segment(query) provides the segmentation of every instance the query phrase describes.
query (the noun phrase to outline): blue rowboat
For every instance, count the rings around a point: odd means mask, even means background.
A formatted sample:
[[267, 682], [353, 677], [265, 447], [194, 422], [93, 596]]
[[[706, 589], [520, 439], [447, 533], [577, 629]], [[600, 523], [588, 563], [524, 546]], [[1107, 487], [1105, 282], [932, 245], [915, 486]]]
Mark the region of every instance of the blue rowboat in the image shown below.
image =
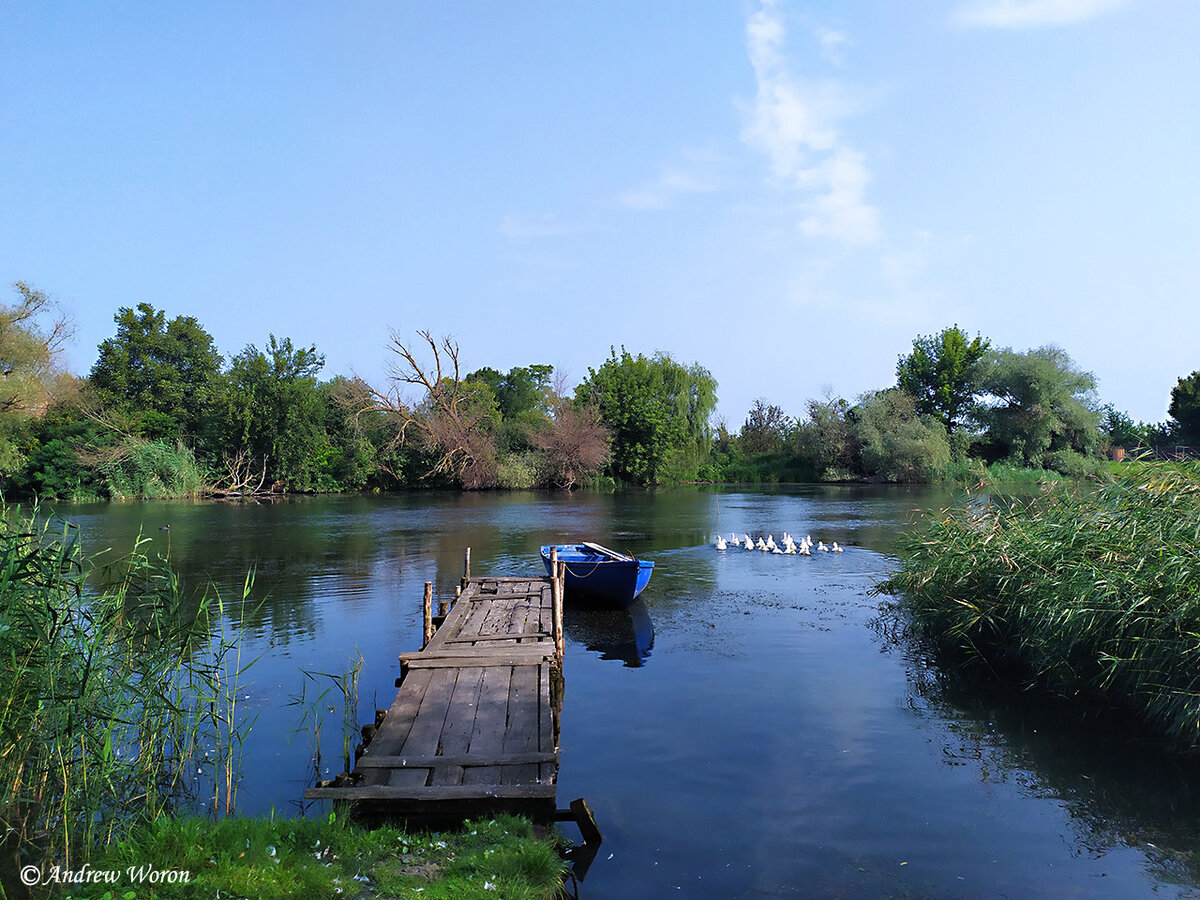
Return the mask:
[[586, 599], [594, 603], [621, 608], [628, 607], [647, 585], [655, 563], [610, 550], [594, 543], [585, 542], [581, 544], [542, 546], [540, 552], [547, 572], [551, 574], [551, 551], [556, 548], [559, 561], [566, 564], [566, 597]]

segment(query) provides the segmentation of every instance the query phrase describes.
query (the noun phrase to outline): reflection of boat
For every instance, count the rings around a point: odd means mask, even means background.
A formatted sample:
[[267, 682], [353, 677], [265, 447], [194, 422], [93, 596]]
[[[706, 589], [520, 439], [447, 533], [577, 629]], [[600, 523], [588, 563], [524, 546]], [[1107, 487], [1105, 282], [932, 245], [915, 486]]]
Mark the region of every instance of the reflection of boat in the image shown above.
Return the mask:
[[558, 560], [566, 564], [566, 599], [579, 598], [610, 607], [624, 607], [629, 605], [648, 584], [655, 563], [610, 550], [594, 543], [584, 543], [572, 545], [541, 546], [540, 550], [547, 572], [550, 573], [552, 549], [557, 549]]
[[653, 625], [646, 604], [639, 599], [623, 610], [606, 609], [591, 607], [573, 607], [565, 613], [564, 627], [568, 638], [585, 646], [587, 650], [600, 653], [603, 660], [621, 660], [626, 667], [641, 667], [650, 655], [654, 639]]

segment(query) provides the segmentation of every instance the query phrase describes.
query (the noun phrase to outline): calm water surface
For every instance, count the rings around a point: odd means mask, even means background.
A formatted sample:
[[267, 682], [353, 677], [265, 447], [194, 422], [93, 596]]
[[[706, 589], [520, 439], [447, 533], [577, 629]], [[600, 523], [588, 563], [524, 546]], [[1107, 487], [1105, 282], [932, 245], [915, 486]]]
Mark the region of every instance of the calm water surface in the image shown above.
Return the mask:
[[[422, 583], [449, 599], [469, 544], [474, 573], [540, 574], [537, 546], [556, 540], [591, 539], [656, 560], [654, 579], [632, 614], [567, 610], [566, 694], [562, 720], [559, 805], [586, 796], [606, 839], [581, 888], [583, 897], [1200, 897], [1200, 768], [1006, 697], [985, 697], [944, 680], [913, 645], [894, 637], [868, 590], [895, 565], [887, 551], [918, 507], [943, 504], [948, 497], [927, 490], [815, 486], [756, 493], [695, 490], [607, 495], [512, 494], [305, 498], [268, 505], [185, 503], [61, 507], [59, 512], [81, 526], [88, 548], [128, 550], [139, 531], [150, 536], [192, 586], [212, 582], [227, 596], [238, 597], [247, 569], [256, 569], [256, 595], [266, 597], [253, 622], [246, 650], [258, 659], [240, 693], [257, 717], [247, 743], [241, 810], [299, 813], [302, 790], [313, 778], [312, 710], [324, 716], [322, 768], [336, 773], [342, 703], [325, 678], [304, 673], [344, 673], [356, 652], [365, 659], [359, 685], [360, 722], [393, 698], [397, 653], [420, 646]], [[794, 557], [712, 548], [715, 534], [783, 532], [844, 544], [846, 553]]]

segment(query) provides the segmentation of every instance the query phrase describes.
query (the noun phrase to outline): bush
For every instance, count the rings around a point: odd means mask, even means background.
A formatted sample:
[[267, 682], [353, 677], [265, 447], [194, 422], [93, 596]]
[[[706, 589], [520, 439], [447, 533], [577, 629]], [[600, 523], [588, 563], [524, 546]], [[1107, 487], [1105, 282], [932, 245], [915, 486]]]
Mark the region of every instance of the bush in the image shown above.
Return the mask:
[[539, 474], [544, 467], [544, 461], [540, 454], [531, 451], [508, 456], [499, 462], [496, 476], [498, 487], [511, 490], [527, 490], [536, 487], [542, 480]]
[[206, 491], [207, 481], [192, 451], [181, 443], [171, 446], [159, 441], [143, 441], [129, 440], [107, 453], [99, 468], [107, 492], [112, 499], [164, 499], [198, 496]]

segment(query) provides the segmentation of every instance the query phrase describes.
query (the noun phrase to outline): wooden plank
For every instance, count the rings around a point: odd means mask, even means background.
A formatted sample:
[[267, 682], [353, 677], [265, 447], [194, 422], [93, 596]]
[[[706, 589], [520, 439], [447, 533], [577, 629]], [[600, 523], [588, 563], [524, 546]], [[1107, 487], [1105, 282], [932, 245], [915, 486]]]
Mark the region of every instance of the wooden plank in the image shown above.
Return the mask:
[[507, 642], [503, 643], [492, 640], [476, 646], [465, 646], [460, 642], [436, 651], [400, 654], [401, 662], [411, 663], [422, 660], [454, 658], [467, 659], [510, 656], [523, 657], [536, 657], [543, 652], [554, 653], [552, 642], [547, 640], [516, 643], [512, 635], [505, 635], [499, 639]]
[[[526, 632], [488, 635], [460, 636], [446, 641], [446, 646], [458, 649], [458, 645], [471, 643], [501, 641], [521, 641], [528, 643], [538, 640], [551, 641], [551, 634], [535, 630]], [[419, 654], [411, 654], [415, 656]]]
[[482, 685], [484, 667], [471, 667], [460, 669], [438, 747], [438, 754], [443, 760], [432, 774], [432, 784], [460, 784], [462, 779], [462, 765], [454, 763], [446, 757], [465, 756], [469, 747]]
[[[494, 667], [484, 672], [478, 707], [469, 752], [482, 757], [498, 757], [504, 752], [503, 737], [508, 719], [507, 700], [509, 695], [513, 668], [509, 667]], [[462, 781], [464, 785], [498, 784], [500, 780], [500, 767], [473, 767], [464, 771]]]
[[543, 754], [552, 757], [538, 766], [538, 781], [545, 782], [556, 780], [558, 772], [558, 756], [557, 737], [554, 732], [550, 682], [550, 664], [545, 664], [539, 668], [538, 746]]
[[540, 664], [543, 660], [552, 658], [554, 654], [553, 645], [543, 642], [536, 644], [527, 644], [497, 647], [491, 652], [481, 652], [475, 656], [462, 652], [428, 658], [416, 658], [407, 663], [410, 671], [432, 668], [455, 668], [477, 666], [528, 666]]
[[[527, 666], [513, 669], [508, 704], [507, 727], [505, 731], [503, 748], [506, 753], [537, 750], [539, 721], [538, 711], [539, 699], [539, 669]], [[534, 764], [504, 766], [500, 778], [503, 784], [516, 784], [537, 783], [539, 775], [538, 766]]]
[[398, 751], [403, 744], [420, 707], [421, 698], [433, 675], [432, 671], [411, 672], [405, 679], [383, 722], [378, 728], [371, 744], [371, 749], [383, 753]]
[[404, 786], [391, 785], [331, 787], [325, 788], [314, 787], [304, 790], [305, 799], [331, 799], [347, 801], [395, 800], [422, 800], [427, 801], [497, 799], [551, 799], [556, 796], [557, 786], [541, 784], [508, 785], [494, 784], [464, 785]]
[[[458, 674], [456, 669], [435, 671], [425, 692], [416, 718], [402, 747], [397, 751], [397, 755], [432, 755], [436, 752]], [[388, 784], [409, 786], [426, 783], [429, 773], [425, 770], [401, 770], [392, 769], [388, 778]]]
[[553, 762], [557, 759], [558, 754], [552, 751], [546, 752], [541, 750], [498, 754], [494, 756], [484, 756], [473, 753], [440, 754], [432, 756], [375, 756], [369, 753], [363, 755], [357, 764], [358, 768], [435, 768], [439, 766], [452, 766], [469, 767], [485, 765], [498, 766]]

